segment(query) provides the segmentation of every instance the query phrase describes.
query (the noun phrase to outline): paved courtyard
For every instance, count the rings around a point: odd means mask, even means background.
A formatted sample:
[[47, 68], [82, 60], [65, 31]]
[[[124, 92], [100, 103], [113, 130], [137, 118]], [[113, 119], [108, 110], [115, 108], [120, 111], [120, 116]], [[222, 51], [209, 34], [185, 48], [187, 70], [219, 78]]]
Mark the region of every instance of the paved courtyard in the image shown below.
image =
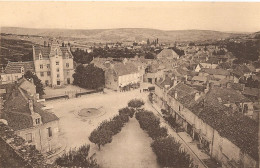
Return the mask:
[[[63, 99], [50, 101], [45, 101], [45, 105], [53, 107], [52, 111], [60, 118], [60, 127], [61, 139], [66, 142], [66, 152], [71, 148], [78, 147], [84, 144], [91, 144], [91, 153], [96, 153], [97, 161], [104, 167], [121, 167], [128, 159], [128, 165], [131, 167], [158, 167], [155, 154], [151, 151], [150, 144], [151, 139], [140, 129], [138, 123], [132, 121], [126, 125], [118, 135], [114, 136], [111, 144], [104, 146], [100, 152], [95, 144], [91, 143], [88, 138], [91, 132], [104, 120], [111, 118], [115, 115], [117, 115], [120, 108], [126, 107], [129, 101], [134, 98], [140, 98], [146, 101], [148, 93], [140, 93], [139, 89], [126, 92], [114, 92], [109, 90], [105, 90], [105, 93], [97, 93], [89, 95], [85, 95], [79, 98], [74, 98], [66, 100]], [[86, 118], [78, 116], [78, 112], [85, 108], [96, 108], [100, 110], [102, 115], [92, 118]], [[147, 166], [143, 166], [145, 162]], [[117, 160], [111, 160], [117, 158]]]

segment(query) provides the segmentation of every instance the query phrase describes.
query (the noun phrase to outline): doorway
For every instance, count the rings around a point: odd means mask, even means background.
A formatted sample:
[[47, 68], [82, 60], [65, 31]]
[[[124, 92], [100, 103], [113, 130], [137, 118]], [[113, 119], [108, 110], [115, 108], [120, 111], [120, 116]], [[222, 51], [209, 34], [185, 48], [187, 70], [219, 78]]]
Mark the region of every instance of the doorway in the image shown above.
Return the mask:
[[70, 84], [70, 78], [67, 78], [67, 84]]

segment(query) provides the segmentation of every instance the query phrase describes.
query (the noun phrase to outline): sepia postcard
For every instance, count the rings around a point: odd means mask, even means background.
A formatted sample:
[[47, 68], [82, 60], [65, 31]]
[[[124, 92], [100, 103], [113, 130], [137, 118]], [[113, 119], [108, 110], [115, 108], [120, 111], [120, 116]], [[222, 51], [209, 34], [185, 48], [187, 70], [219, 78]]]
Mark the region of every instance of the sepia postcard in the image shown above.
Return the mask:
[[260, 2], [206, 2], [134, 1], [130, 2], [86, 1], [73, 2], [69, 1], [0, 1], [0, 158], [0, 168], [59, 168], [64, 167], [83, 168], [259, 168], [260, 88]]

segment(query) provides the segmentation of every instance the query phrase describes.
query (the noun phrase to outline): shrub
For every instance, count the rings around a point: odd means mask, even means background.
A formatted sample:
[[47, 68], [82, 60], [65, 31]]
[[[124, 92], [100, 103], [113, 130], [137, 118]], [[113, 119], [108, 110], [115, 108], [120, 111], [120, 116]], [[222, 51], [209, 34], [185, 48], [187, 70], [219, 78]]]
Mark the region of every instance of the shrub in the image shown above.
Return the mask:
[[88, 157], [89, 155], [90, 145], [84, 145], [80, 147], [79, 148], [79, 149], [74, 148], [76, 149], [71, 150], [67, 153], [64, 154], [60, 157], [55, 160], [56, 164], [63, 167], [83, 167], [92, 168], [96, 168], [98, 167], [97, 163], [95, 159], [93, 159], [93, 156], [89, 157]]
[[171, 116], [167, 117], [164, 117], [164, 118], [169, 124], [172, 128], [177, 128], [178, 125], [177, 124], [175, 121], [175, 119]]
[[140, 112], [136, 113], [136, 118], [139, 122], [140, 126], [143, 130], [147, 131], [148, 135], [153, 139], [162, 138], [160, 137], [165, 137], [169, 134], [167, 134], [167, 129], [165, 128], [160, 127], [160, 122], [159, 118], [155, 116], [152, 112], [146, 111], [142, 111], [144, 112]]
[[122, 127], [123, 127], [123, 123], [118, 121], [114, 121], [113, 120], [109, 121], [103, 121], [97, 129], [98, 130], [103, 130], [101, 129], [106, 130], [107, 130], [111, 132], [112, 134], [113, 135], [114, 135], [120, 132]]
[[125, 123], [129, 121], [129, 116], [127, 115], [117, 115], [114, 117], [109, 121], [103, 121], [98, 127], [98, 128], [93, 131], [92, 132], [89, 137], [89, 140], [93, 143], [99, 146], [99, 150], [101, 145], [104, 145], [112, 142], [112, 136], [120, 132]]
[[139, 99], [133, 99], [128, 102], [128, 107], [131, 107], [136, 109], [139, 108], [144, 105], [144, 104], [143, 100]]
[[129, 121], [129, 117], [125, 115], [117, 115], [111, 120], [118, 122], [122, 122], [124, 124]]
[[120, 109], [119, 111], [119, 115], [126, 115], [132, 118], [134, 116], [135, 110], [132, 108], [125, 107], [125, 108]]
[[168, 136], [168, 132], [166, 128], [164, 127], [158, 127], [152, 130], [153, 129], [150, 129], [148, 131], [148, 133], [150, 137], [154, 140], [159, 138], [163, 138]]
[[157, 156], [157, 159], [160, 165], [164, 167], [172, 167], [185, 168], [189, 168], [193, 167], [192, 161], [189, 156], [186, 152], [180, 150], [180, 143], [176, 142], [173, 137], [165, 137], [167, 138], [156, 139], [151, 145], [152, 148], [154, 152]]
[[92, 131], [89, 137], [89, 140], [93, 143], [97, 145], [98, 145], [99, 149], [100, 149], [101, 144], [102, 146], [108, 143], [111, 143], [112, 142], [112, 138], [113, 132], [109, 130], [103, 129], [99, 129], [101, 130], [94, 129], [96, 130]]

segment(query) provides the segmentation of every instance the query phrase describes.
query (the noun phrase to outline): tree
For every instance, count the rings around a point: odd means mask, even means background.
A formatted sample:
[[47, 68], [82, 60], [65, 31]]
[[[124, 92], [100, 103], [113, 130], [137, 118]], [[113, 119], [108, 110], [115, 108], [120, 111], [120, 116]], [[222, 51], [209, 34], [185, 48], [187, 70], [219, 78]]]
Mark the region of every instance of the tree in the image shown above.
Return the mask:
[[145, 54], [145, 59], [155, 59], [156, 56], [154, 56], [156, 55], [150, 52], [149, 52]]
[[73, 59], [74, 61], [78, 63], [87, 64], [89, 64], [93, 59], [93, 55], [88, 53], [87, 51], [82, 50], [78, 48], [73, 52], [72, 51]]
[[40, 79], [34, 74], [30, 71], [27, 71], [24, 75], [25, 78], [29, 80], [32, 79], [33, 79], [34, 84], [36, 87], [36, 93], [37, 93], [41, 96], [45, 94], [44, 91], [44, 89], [43, 84], [42, 84]]
[[111, 143], [112, 141], [112, 135], [113, 133], [109, 130], [103, 129], [97, 130], [99, 129], [96, 129], [92, 132], [91, 133], [89, 137], [89, 140], [93, 143], [97, 145], [98, 145], [100, 151], [100, 146], [103, 145], [108, 144], [106, 143]]
[[132, 118], [135, 112], [136, 111], [132, 108], [125, 107], [125, 108], [120, 109], [119, 111], [119, 115], [126, 115], [130, 117], [131, 118]]
[[83, 167], [92, 168], [96, 168], [98, 167], [97, 163], [95, 159], [93, 159], [93, 155], [89, 157], [89, 155], [90, 145], [84, 145], [76, 149], [76, 148], [72, 150], [72, 149], [67, 153], [64, 154], [60, 157], [56, 159], [55, 163], [60, 166], [65, 167]]
[[147, 39], [147, 45], [150, 45], [150, 41], [151, 40]]
[[133, 99], [128, 102], [128, 107], [131, 107], [136, 109], [139, 108], [144, 105], [144, 104], [143, 100], [137, 99]]
[[79, 65], [76, 69], [74, 74], [73, 75], [74, 80], [73, 84], [83, 88], [92, 89], [97, 89], [103, 87], [104, 87], [105, 82], [105, 78], [104, 71], [100, 68], [94, 66], [94, 64], [90, 64], [85, 67], [83, 65]]
[[193, 165], [192, 160], [191, 160], [189, 155], [184, 151], [181, 151], [180, 148], [180, 143], [176, 142], [174, 138], [172, 137], [165, 137], [167, 138], [156, 139], [151, 145], [152, 148], [154, 152], [157, 156], [157, 159], [159, 163], [160, 164], [164, 167], [172, 167], [189, 168], [193, 167]]

